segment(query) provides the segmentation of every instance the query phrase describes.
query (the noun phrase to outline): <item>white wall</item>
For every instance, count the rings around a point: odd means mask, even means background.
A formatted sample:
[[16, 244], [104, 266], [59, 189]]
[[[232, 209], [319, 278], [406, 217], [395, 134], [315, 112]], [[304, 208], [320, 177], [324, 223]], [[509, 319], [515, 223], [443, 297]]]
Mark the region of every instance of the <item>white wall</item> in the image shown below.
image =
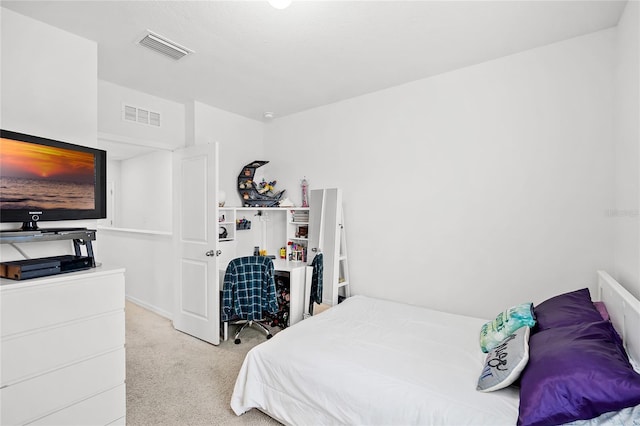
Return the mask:
[[[595, 270], [613, 268], [614, 223], [616, 227], [616, 271], [621, 279], [638, 282], [638, 230], [623, 217], [611, 221], [611, 206], [630, 212], [638, 210], [638, 117], [627, 105], [637, 106], [637, 3], [629, 2], [616, 39], [616, 29], [600, 32], [275, 120], [267, 125], [195, 102], [184, 111], [192, 119], [181, 134], [193, 143], [220, 142], [220, 187], [227, 192], [228, 205], [240, 205], [234, 181], [242, 166], [255, 159], [271, 159], [270, 174], [295, 202], [300, 203], [299, 180], [306, 175], [312, 188], [340, 186], [344, 191], [350, 263], [354, 292], [404, 301], [473, 315], [492, 316], [503, 307], [527, 300], [537, 302], [547, 296], [593, 283]], [[2, 127], [91, 146], [96, 146], [98, 95], [96, 44], [2, 8]], [[170, 316], [173, 305], [173, 289], [162, 266], [171, 258], [169, 237], [120, 235], [113, 231], [100, 234], [98, 241], [121, 249], [108, 251], [132, 259], [146, 259], [143, 267], [127, 273], [128, 296]], [[617, 190], [614, 198], [614, 154], [611, 139], [616, 134]], [[47, 244], [29, 246], [34, 255], [53, 248]], [[117, 133], [117, 124], [100, 126], [100, 132]], [[613, 107], [623, 115], [613, 123]], [[105, 104], [116, 105], [119, 99], [104, 99]], [[629, 231], [637, 236], [627, 240], [623, 238]]]
[[[25, 133], [92, 147], [97, 146], [97, 48], [96, 43], [0, 7], [1, 15], [1, 111], [0, 122], [3, 129]], [[58, 255], [72, 252], [71, 242], [52, 242], [54, 243], [22, 244], [22, 249], [31, 257]], [[2, 259], [9, 260], [23, 257], [6, 245], [2, 245]], [[57, 222], [54, 226], [84, 226], [96, 228], [96, 221], [83, 221], [74, 223]], [[15, 229], [17, 225], [4, 223], [1, 229]], [[99, 241], [94, 246], [99, 257]], [[43, 222], [42, 227], [48, 226]]]
[[[185, 145], [185, 108], [183, 104], [171, 101], [108, 82], [99, 79], [98, 84], [98, 110], [99, 116], [98, 129], [101, 134], [124, 136], [126, 140], [135, 143], [154, 145], [165, 148], [175, 148]], [[161, 127], [156, 127], [123, 120], [123, 108], [124, 104], [160, 113], [161, 117]]]
[[[114, 186], [116, 193], [109, 214], [116, 217], [114, 223], [109, 225], [120, 229], [101, 228], [98, 235], [103, 248], [102, 261], [119, 265], [126, 267], [126, 297], [166, 317], [172, 317], [174, 295], [173, 282], [174, 254], [171, 236], [172, 220], [172, 159], [171, 150], [185, 145], [185, 105], [104, 81], [98, 81], [99, 103], [99, 127], [100, 143], [106, 148], [110, 158], [107, 178]], [[123, 120], [122, 115], [123, 104], [161, 113], [161, 127], [148, 126]], [[127, 144], [133, 147], [127, 150]]]
[[126, 297], [145, 307], [170, 318], [173, 308], [173, 247], [171, 238], [172, 216], [172, 159], [171, 152], [160, 150], [121, 161], [110, 161], [108, 172], [118, 194], [115, 201], [115, 212], [111, 209], [109, 213], [114, 222], [107, 227], [100, 227], [99, 236], [103, 249], [101, 258], [103, 262], [124, 266], [126, 270]]
[[615, 128], [615, 165], [616, 177], [615, 206], [612, 210], [610, 216], [615, 223], [615, 266], [612, 272], [615, 278], [637, 297], [640, 297], [640, 228], [638, 224], [640, 217], [640, 176], [639, 172], [640, 160], [640, 83], [640, 41], [640, 7], [638, 1], [629, 1], [617, 28], [614, 118]]
[[115, 226], [125, 228], [171, 232], [172, 228], [172, 152], [162, 150], [120, 161], [121, 184], [120, 189], [121, 196], [117, 198], [120, 203], [120, 216]]
[[299, 179], [306, 174], [312, 188], [343, 187], [352, 289], [354, 293], [398, 300], [471, 315], [492, 317], [506, 306], [527, 301], [538, 302], [561, 291], [594, 284], [596, 269], [612, 269], [613, 225], [604, 212], [613, 205], [612, 94], [615, 30], [607, 30], [278, 119], [265, 127], [265, 142], [270, 158], [277, 159], [277, 171], [295, 201], [299, 203]]
[[2, 13], [2, 98], [2, 124], [3, 128], [92, 147], [97, 146], [97, 45], [93, 42], [3, 8]]
[[99, 229], [99, 239], [104, 251], [100, 258], [104, 263], [113, 264], [125, 267], [126, 297], [134, 302], [168, 318], [172, 318], [174, 297], [173, 276], [174, 260], [172, 239], [171, 235], [162, 235], [147, 233], [124, 232], [112, 229]]
[[[269, 147], [263, 148], [263, 122], [249, 119], [239, 115], [221, 110], [196, 101], [189, 108], [192, 112], [192, 122], [193, 128], [192, 133], [195, 144], [219, 142], [219, 188], [226, 192], [226, 206], [241, 206], [241, 201], [236, 188], [237, 182], [237, 177], [241, 171], [243, 166], [254, 160], [262, 160], [264, 156], [275, 159], [277, 157], [269, 153]], [[186, 133], [189, 135], [189, 128]]]

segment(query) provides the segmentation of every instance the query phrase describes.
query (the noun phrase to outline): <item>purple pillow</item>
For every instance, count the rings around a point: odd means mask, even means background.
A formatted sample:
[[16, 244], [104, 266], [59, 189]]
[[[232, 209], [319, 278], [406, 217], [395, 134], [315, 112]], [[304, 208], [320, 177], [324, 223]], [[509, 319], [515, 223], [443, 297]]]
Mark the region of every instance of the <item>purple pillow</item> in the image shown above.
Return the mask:
[[602, 317], [592, 302], [588, 288], [582, 289], [556, 296], [545, 301], [534, 307], [534, 312], [536, 316], [537, 326], [535, 332], [557, 327], [580, 324], [587, 322], [595, 322], [602, 321]]
[[615, 411], [640, 404], [640, 375], [634, 371], [612, 325], [607, 321], [595, 322], [544, 330], [530, 336], [529, 346], [530, 350], [529, 361], [520, 378], [520, 403], [518, 425], [527, 426], [557, 424], [594, 418], [606, 412]]

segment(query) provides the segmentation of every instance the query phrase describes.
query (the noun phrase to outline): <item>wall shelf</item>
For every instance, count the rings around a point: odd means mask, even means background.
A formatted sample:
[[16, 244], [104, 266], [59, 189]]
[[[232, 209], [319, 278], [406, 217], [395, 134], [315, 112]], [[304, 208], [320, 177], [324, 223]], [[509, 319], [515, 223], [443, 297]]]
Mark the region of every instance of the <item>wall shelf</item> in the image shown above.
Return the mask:
[[[240, 212], [267, 212], [272, 211], [283, 212], [287, 212], [286, 223], [286, 242], [292, 241], [306, 249], [308, 238], [297, 236], [300, 227], [306, 227], [308, 231], [308, 217], [309, 207], [260, 207], [256, 206], [248, 207], [223, 206], [218, 208], [218, 227], [224, 227], [227, 232], [226, 238], [219, 238], [219, 242], [226, 242], [233, 241], [237, 239], [238, 232], [244, 231], [236, 228], [236, 220], [244, 218]], [[288, 212], [301, 212], [306, 213], [307, 220], [294, 220], [294, 215]], [[291, 253], [291, 246], [288, 246], [287, 259]], [[220, 228], [219, 235], [222, 231]]]
[[96, 231], [88, 229], [53, 229], [51, 230], [44, 229], [37, 231], [0, 231], [0, 244], [21, 243], [49, 241], [66, 240], [76, 240], [93, 241], [96, 239], [95, 235]]

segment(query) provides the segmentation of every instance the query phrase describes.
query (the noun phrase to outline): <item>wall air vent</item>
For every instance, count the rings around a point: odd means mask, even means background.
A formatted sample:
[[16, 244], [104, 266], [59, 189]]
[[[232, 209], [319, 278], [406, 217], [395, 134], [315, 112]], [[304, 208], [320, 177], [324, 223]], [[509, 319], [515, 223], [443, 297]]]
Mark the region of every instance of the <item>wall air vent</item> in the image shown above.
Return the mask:
[[158, 113], [153, 112], [149, 112], [149, 123], [150, 125], [159, 127], [160, 125], [160, 114]]
[[178, 60], [189, 54], [193, 53], [193, 51], [163, 37], [147, 30], [147, 33], [139, 40], [139, 44], [173, 59]]
[[151, 111], [147, 110], [149, 109], [140, 108], [128, 105], [123, 105], [123, 118], [125, 121], [134, 122], [151, 126], [156, 127], [160, 127], [161, 123], [161, 117], [160, 113]]

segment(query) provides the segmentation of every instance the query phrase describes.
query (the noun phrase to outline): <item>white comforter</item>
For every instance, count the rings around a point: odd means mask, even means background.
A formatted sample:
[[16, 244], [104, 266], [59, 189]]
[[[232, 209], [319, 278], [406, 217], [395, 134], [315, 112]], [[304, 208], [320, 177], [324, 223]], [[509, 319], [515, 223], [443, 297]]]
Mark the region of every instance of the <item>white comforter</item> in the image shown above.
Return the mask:
[[230, 407], [239, 415], [252, 408], [257, 408], [285, 424], [300, 425], [335, 424], [368, 425], [403, 425], [407, 424], [434, 425], [515, 425], [518, 414], [518, 391], [511, 388], [483, 394], [475, 389], [485, 356], [479, 349], [479, 329], [486, 320], [443, 313], [409, 305], [358, 296], [353, 296], [339, 305], [283, 331], [251, 350], [245, 359], [235, 385]]

